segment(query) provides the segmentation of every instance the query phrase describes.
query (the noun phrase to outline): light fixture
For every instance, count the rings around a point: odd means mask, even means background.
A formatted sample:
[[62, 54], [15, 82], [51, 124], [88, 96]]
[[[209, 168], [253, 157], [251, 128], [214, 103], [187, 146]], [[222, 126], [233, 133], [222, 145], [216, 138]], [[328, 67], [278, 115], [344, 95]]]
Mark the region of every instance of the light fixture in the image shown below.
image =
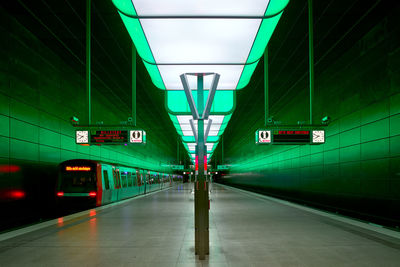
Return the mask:
[[[167, 91], [165, 104], [175, 127], [183, 142], [194, 143], [196, 139], [188, 119], [192, 113], [184, 93], [180, 75], [187, 73], [218, 73], [220, 77], [210, 112], [212, 123], [205, 143], [215, 143], [223, 133], [234, 109], [236, 102], [235, 90], [244, 88], [248, 83], [289, 0], [221, 0], [217, 1], [211, 0], [192, 1], [182, 0], [112, 0], [118, 11], [155, 86]], [[195, 76], [187, 76], [187, 85], [192, 90], [193, 102], [197, 103], [196, 97], [197, 81]], [[206, 100], [212, 83], [213, 76], [204, 76], [204, 96]], [[193, 152], [192, 147], [185, 146], [189, 153]], [[197, 120], [192, 124], [197, 130]], [[205, 130], [208, 125], [204, 122]], [[215, 144], [210, 153], [216, 148]]]
[[[226, 0], [205, 0], [198, 2], [183, 0], [168, 1], [164, 0], [112, 0], [116, 7], [149, 73], [154, 84], [161, 89], [172, 90], [183, 90], [179, 75], [186, 73], [217, 73], [221, 75], [217, 90], [232, 90], [241, 89], [247, 85], [283, 12], [289, 0], [240, 0], [236, 1]], [[205, 78], [204, 83], [204, 89], [209, 89], [211, 84], [211, 78]], [[193, 89], [198, 88], [195, 79], [190, 79], [189, 86]]]
[[75, 117], [77, 116], [72, 116], [70, 119], [71, 123], [75, 125], [79, 124], [79, 118]]
[[329, 116], [325, 116], [321, 119], [321, 123], [325, 125], [328, 125], [330, 122], [331, 118]]

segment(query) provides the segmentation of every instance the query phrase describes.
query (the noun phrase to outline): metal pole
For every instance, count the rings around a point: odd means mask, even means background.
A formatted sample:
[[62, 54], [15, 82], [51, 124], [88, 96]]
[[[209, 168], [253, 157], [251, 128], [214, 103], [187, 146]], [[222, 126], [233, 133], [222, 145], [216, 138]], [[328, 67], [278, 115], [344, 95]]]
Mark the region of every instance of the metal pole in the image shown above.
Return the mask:
[[203, 78], [203, 74], [199, 74], [197, 77], [197, 88], [198, 104], [197, 106], [199, 115], [198, 124], [198, 141], [197, 145], [198, 167], [198, 176], [197, 181], [195, 184], [195, 232], [195, 251], [199, 256], [199, 260], [204, 260], [206, 254], [209, 254], [209, 234], [208, 230], [209, 226], [208, 215], [208, 186], [204, 174], [204, 159], [206, 148], [205, 149], [204, 130], [204, 120], [202, 117], [204, 109]]
[[133, 126], [136, 126], [136, 49], [133, 43], [132, 44], [132, 110]]
[[313, 6], [312, 0], [308, 0], [308, 10], [309, 38], [309, 69], [310, 97], [310, 116], [309, 121], [310, 125], [313, 125], [313, 108], [314, 88], [314, 57], [313, 36], [313, 9], [312, 4]]
[[224, 149], [223, 138], [223, 134], [221, 137], [221, 162], [223, 165], [224, 161]]
[[87, 95], [88, 111], [88, 123], [90, 126], [91, 122], [91, 0], [87, 0], [86, 3], [86, 91]]
[[269, 72], [268, 67], [268, 45], [265, 50], [264, 57], [264, 83], [265, 109], [265, 126], [267, 125], [267, 121], [269, 116], [269, 98], [268, 100], [269, 94], [269, 83], [268, 76]]

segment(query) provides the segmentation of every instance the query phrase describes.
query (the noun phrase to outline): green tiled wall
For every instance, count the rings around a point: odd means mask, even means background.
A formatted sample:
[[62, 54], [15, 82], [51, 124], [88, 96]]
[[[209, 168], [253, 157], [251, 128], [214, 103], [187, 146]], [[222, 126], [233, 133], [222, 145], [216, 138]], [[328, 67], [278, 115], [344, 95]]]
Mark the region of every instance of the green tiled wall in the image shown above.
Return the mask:
[[[9, 60], [1, 60], [0, 87], [0, 164], [18, 161], [22, 161], [26, 164], [42, 163], [55, 165], [65, 160], [79, 158], [109, 161], [161, 171], [165, 171], [160, 164], [176, 157], [175, 146], [169, 147], [157, 140], [153, 133], [148, 133], [148, 143], [144, 146], [84, 146], [76, 145], [74, 137], [75, 131], [68, 119], [73, 115], [78, 116], [83, 124], [87, 119], [85, 97], [86, 93], [84, 77], [79, 71], [73, 70], [55, 54], [39, 41], [22, 26], [12, 18], [7, 18], [9, 29], [2, 31], [5, 42], [1, 42], [0, 49], [1, 57]], [[110, 103], [107, 98], [99, 93], [99, 83], [93, 79], [93, 121], [99, 119], [112, 124], [116, 121], [120, 121], [128, 115], [119, 109], [121, 103]], [[143, 121], [149, 124], [156, 124], [150, 121]]]
[[[348, 209], [363, 209], [363, 213], [383, 213], [378, 216], [392, 216], [400, 220], [398, 213], [400, 206], [400, 85], [399, 79], [400, 75], [400, 39], [395, 37], [400, 35], [400, 25], [391, 27], [383, 21], [378, 27], [387, 27], [386, 35], [369, 50], [361, 52], [357, 43], [321, 73], [316, 72], [314, 115], [315, 121], [328, 114], [332, 119], [326, 129], [326, 143], [322, 145], [287, 146], [255, 145], [254, 134], [256, 129], [265, 128], [263, 117], [260, 113], [256, 123], [247, 123], [242, 114], [234, 114], [242, 118], [240, 128], [227, 127], [224, 146], [225, 164], [231, 164], [230, 175], [222, 179], [223, 182], [255, 190], [316, 203], [323, 203]], [[295, 124], [299, 120], [307, 120], [303, 113], [308, 106], [308, 94], [305, 88], [299, 85], [293, 91], [299, 90], [291, 102], [288, 98], [281, 107], [270, 106], [271, 115], [286, 124]], [[375, 207], [368, 211], [368, 204]], [[246, 101], [251, 103], [255, 98]]]

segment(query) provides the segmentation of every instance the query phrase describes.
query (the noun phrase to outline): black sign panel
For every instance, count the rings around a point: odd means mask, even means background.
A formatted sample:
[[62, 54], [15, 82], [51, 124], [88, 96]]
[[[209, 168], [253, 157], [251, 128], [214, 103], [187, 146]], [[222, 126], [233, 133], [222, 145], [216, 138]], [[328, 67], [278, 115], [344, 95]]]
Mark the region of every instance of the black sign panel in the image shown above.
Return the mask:
[[292, 143], [299, 144], [309, 144], [311, 140], [310, 134], [310, 130], [273, 130], [272, 133], [272, 137], [273, 143], [280, 144], [294, 144]]
[[94, 130], [96, 131], [91, 131], [90, 138], [90, 143], [93, 144], [124, 144], [129, 143], [128, 134], [129, 130]]

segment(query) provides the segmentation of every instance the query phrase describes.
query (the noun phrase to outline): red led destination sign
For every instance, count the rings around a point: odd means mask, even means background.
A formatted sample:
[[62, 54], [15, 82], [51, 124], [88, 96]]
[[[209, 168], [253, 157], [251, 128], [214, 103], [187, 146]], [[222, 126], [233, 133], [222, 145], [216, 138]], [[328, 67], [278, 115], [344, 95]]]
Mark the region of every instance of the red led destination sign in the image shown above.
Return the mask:
[[128, 137], [128, 130], [94, 130], [96, 131], [91, 131], [90, 138], [91, 145], [92, 144], [122, 144], [127, 143], [129, 142]]
[[91, 167], [89, 166], [66, 166], [65, 169], [67, 171], [91, 171]]

